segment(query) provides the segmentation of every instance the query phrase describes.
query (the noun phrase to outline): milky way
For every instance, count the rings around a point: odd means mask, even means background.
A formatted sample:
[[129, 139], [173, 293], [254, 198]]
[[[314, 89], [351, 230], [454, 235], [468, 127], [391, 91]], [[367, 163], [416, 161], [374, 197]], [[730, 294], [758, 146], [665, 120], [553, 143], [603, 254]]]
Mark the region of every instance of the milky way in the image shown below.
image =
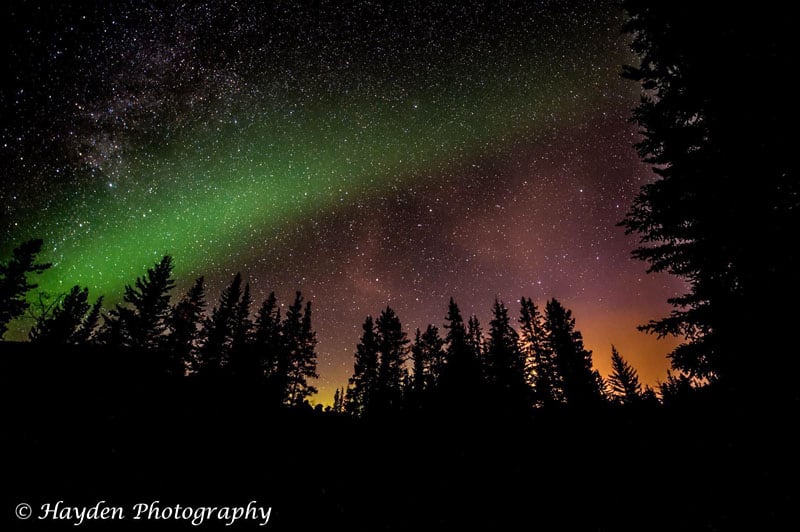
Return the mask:
[[[2, 91], [2, 257], [24, 238], [41, 237], [54, 267], [41, 278], [41, 289], [55, 295], [78, 283], [116, 303], [124, 287], [165, 253], [174, 255], [180, 290], [201, 274], [209, 281], [212, 299], [238, 270], [248, 277], [258, 300], [274, 289], [285, 304], [297, 288], [314, 301], [319, 344], [322, 401], [347, 380], [362, 320], [390, 303], [409, 330], [442, 321], [448, 297], [454, 296], [464, 311], [486, 320], [491, 303], [498, 296], [514, 309], [523, 294], [541, 302], [554, 295], [573, 309], [600, 371], [607, 371], [611, 342], [634, 363], [647, 383], [663, 377], [669, 347], [635, 331], [635, 326], [666, 311], [665, 298], [682, 291], [676, 279], [644, 275], [644, 267], [628, 258], [635, 241], [616, 227], [639, 187], [652, 176], [633, 151], [636, 129], [628, 120], [639, 89], [618, 76], [623, 63], [632, 61], [620, 29], [622, 14], [604, 2], [579, 7], [556, 2], [454, 3], [275, 3], [267, 7], [238, 2], [77, 4], [4, 6], [4, 53], [9, 72]], [[14, 333], [21, 337], [27, 325], [22, 320]]]

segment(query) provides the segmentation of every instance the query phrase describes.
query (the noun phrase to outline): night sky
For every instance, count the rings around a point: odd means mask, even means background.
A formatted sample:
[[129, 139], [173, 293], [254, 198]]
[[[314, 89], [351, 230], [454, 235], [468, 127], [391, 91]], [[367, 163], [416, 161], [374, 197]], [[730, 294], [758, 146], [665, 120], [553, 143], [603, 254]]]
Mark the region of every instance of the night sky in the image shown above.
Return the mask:
[[[90, 288], [90, 296], [105, 294], [107, 305], [118, 302], [124, 287], [165, 254], [174, 255], [179, 296], [198, 275], [206, 275], [211, 303], [238, 270], [250, 280], [257, 305], [272, 289], [287, 306], [298, 289], [314, 303], [314, 323], [319, 341], [320, 402], [329, 402], [334, 389], [346, 383], [364, 317], [391, 304], [409, 332], [430, 322], [441, 326], [450, 295], [467, 315], [475, 312], [487, 328], [490, 308], [496, 295], [517, 314], [521, 295], [542, 303], [553, 295], [572, 309], [601, 373], [608, 374], [611, 343], [637, 367], [644, 383], [664, 379], [671, 342], [654, 340], [634, 327], [668, 311], [666, 298], [685, 291], [677, 279], [645, 274], [645, 265], [629, 258], [636, 241], [617, 226], [641, 185], [653, 177], [635, 154], [636, 126], [628, 121], [640, 88], [619, 76], [622, 64], [633, 61], [620, 28], [624, 15], [609, 2], [272, 2], [265, 6], [227, 0], [218, 2], [10, 2], [1, 7], [4, 72], [1, 118], [2, 220], [0, 258], [26, 238], [44, 238], [44, 259], [55, 263], [39, 282], [44, 291], [57, 295], [76, 283]], [[19, 322], [7, 337], [22, 339], [31, 323]]]

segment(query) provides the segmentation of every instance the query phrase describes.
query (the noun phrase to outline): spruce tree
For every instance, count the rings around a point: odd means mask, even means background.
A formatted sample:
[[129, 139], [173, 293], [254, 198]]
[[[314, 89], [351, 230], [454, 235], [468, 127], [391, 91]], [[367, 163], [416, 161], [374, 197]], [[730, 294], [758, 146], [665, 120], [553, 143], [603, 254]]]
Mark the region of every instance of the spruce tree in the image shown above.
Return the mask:
[[233, 341], [233, 337], [237, 322], [239, 305], [242, 294], [242, 279], [241, 274], [237, 273], [229, 285], [221, 293], [219, 304], [213, 309], [210, 317], [205, 320], [204, 330], [205, 342], [200, 350], [200, 372], [208, 374], [217, 373], [226, 363]]
[[348, 389], [346, 394], [345, 409], [349, 414], [359, 417], [365, 417], [371, 414], [378, 381], [379, 360], [378, 355], [378, 342], [372, 316], [367, 316], [362, 326], [362, 333], [354, 358], [354, 371], [348, 382]]
[[554, 354], [548, 343], [543, 316], [531, 299], [523, 297], [521, 301], [521, 308], [519, 321], [520, 327], [520, 349], [525, 359], [527, 381], [532, 389], [532, 401], [535, 406], [543, 407], [560, 402], [562, 398], [560, 378], [555, 361]]
[[611, 395], [615, 401], [624, 404], [633, 404], [641, 400], [642, 396], [642, 388], [636, 371], [619, 353], [616, 348], [612, 344], [612, 373], [608, 379]]
[[[791, 242], [800, 226], [800, 190], [794, 146], [792, 103], [775, 96], [775, 87], [784, 85], [788, 66], [795, 64], [794, 18], [789, 5], [760, 10], [735, 9], [721, 10], [715, 5], [695, 5], [690, 10], [680, 3], [629, 0], [624, 3], [630, 17], [626, 29], [632, 37], [632, 49], [640, 57], [639, 66], [626, 68], [625, 75], [641, 84], [644, 95], [633, 116], [644, 136], [637, 147], [643, 160], [652, 166], [657, 178], [644, 184], [622, 224], [641, 239], [634, 256], [649, 263], [649, 271], [673, 273], [687, 281], [688, 293], [668, 300], [675, 307], [669, 316], [651, 322], [643, 328], [660, 336], [675, 335], [685, 341], [670, 354], [672, 367], [693, 381], [717, 382], [723, 389], [746, 395], [747, 399], [780, 395], [793, 400], [800, 398], [795, 378], [800, 368], [798, 356], [784, 356], [790, 343], [784, 335], [762, 334], [766, 330], [792, 330], [797, 313], [745, 312], [741, 309], [780, 308], [799, 297], [800, 254]], [[753, 355], [758, 353], [761, 366], [770, 368], [773, 378], [753, 379]]]
[[554, 355], [556, 367], [560, 376], [564, 400], [570, 405], [580, 407], [599, 403], [602, 398], [602, 380], [598, 372], [592, 368], [592, 353], [584, 348], [581, 332], [575, 329], [575, 321], [570, 310], [564, 308], [554, 297], [546, 303], [545, 322], [545, 327], [547, 331], [548, 344]]
[[439, 336], [439, 328], [429, 323], [421, 337], [421, 343], [425, 358], [427, 362], [426, 381], [425, 388], [430, 390], [434, 389], [438, 386], [445, 363], [444, 339]]
[[480, 359], [484, 353], [484, 345], [481, 327], [477, 316], [473, 315], [468, 319], [467, 338], [467, 342], [470, 347], [477, 358]]
[[156, 349], [163, 340], [162, 336], [167, 329], [170, 312], [169, 294], [175, 283], [172, 277], [172, 257], [167, 255], [152, 268], [148, 268], [145, 276], [137, 278], [134, 285], [126, 285], [123, 300], [128, 306], [117, 305], [110, 313], [110, 321], [117, 323], [108, 326], [114, 330], [110, 337], [121, 345], [141, 349]]
[[440, 388], [443, 394], [450, 402], [472, 400], [476, 391], [482, 387], [482, 379], [480, 362], [469, 343], [467, 330], [459, 308], [454, 299], [450, 298], [444, 327], [448, 330], [445, 339], [446, 346], [445, 364], [441, 371]]
[[197, 352], [200, 340], [201, 324], [205, 307], [205, 290], [204, 277], [197, 278], [192, 286], [178, 303], [172, 307], [169, 323], [169, 334], [166, 339], [165, 344], [167, 348], [177, 359], [182, 361], [187, 369], [198, 371]]
[[99, 296], [95, 301], [88, 313], [83, 320], [80, 327], [73, 336], [75, 343], [80, 344], [86, 344], [96, 342], [96, 334], [102, 310], [103, 296]]
[[228, 371], [241, 379], [260, 380], [264, 375], [264, 371], [258, 351], [253, 344], [253, 322], [250, 316], [250, 309], [252, 302], [249, 283], [245, 286], [235, 312], [232, 323], [231, 346], [229, 356], [229, 364]]
[[316, 336], [311, 326], [311, 302], [307, 303], [304, 311], [302, 294], [298, 290], [295, 300], [288, 310], [282, 325], [282, 343], [274, 381], [277, 383], [282, 404], [289, 406], [301, 406], [309, 396], [316, 392], [316, 388], [308, 380], [318, 378], [316, 371]]
[[334, 395], [332, 408], [331, 409], [332, 412], [338, 414], [344, 413], [345, 396], [345, 392], [344, 388], [336, 388]]
[[405, 376], [404, 364], [406, 359], [408, 340], [399, 319], [394, 310], [387, 306], [376, 321], [376, 332], [379, 357], [378, 378], [375, 401], [377, 409], [382, 412], [395, 411], [399, 410], [402, 399]]
[[527, 385], [525, 379], [525, 362], [518, 346], [518, 334], [511, 325], [508, 310], [503, 303], [496, 299], [493, 306], [488, 343], [486, 354], [486, 367], [488, 380], [493, 386], [496, 392], [501, 394], [504, 399], [510, 399], [516, 401], [527, 401]]
[[412, 371], [412, 392], [415, 398], [419, 398], [425, 390], [430, 364], [423, 347], [419, 327], [415, 332], [414, 340], [411, 347]]
[[29, 339], [34, 343], [57, 344], [75, 344], [84, 343], [91, 333], [90, 327], [93, 328], [92, 319], [96, 322], [97, 318], [95, 312], [100, 313], [96, 303], [93, 309], [88, 302], [88, 288], [82, 288], [76, 284], [53, 309], [51, 314], [41, 316], [29, 333]]
[[30, 291], [39, 285], [29, 282], [29, 274], [40, 274], [50, 267], [50, 263], [36, 263], [36, 255], [41, 252], [42, 240], [29, 240], [13, 250], [13, 258], [7, 263], [0, 263], [0, 339], [7, 332], [9, 322], [23, 314], [30, 307], [24, 296]]
[[281, 331], [281, 322], [280, 309], [277, 304], [277, 299], [274, 292], [271, 292], [261, 305], [256, 317], [253, 339], [257, 357], [266, 376], [271, 378], [276, 374], [279, 356], [282, 344]]

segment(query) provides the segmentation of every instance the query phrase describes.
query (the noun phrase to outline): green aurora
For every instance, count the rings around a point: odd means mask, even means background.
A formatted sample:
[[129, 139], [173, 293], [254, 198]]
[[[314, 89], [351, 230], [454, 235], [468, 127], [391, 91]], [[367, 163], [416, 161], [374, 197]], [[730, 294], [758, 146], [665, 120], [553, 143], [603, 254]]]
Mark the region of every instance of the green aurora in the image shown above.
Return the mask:
[[[51, 294], [63, 293], [72, 285], [88, 286], [93, 294], [105, 294], [109, 303], [117, 302], [124, 286], [165, 254], [173, 255], [178, 279], [208, 271], [232, 256], [245, 254], [285, 228], [312, 215], [340, 208], [343, 199], [368, 201], [394, 187], [411, 185], [433, 171], [444, 171], [523, 139], [530, 139], [580, 120], [591, 108], [587, 87], [600, 87], [607, 66], [590, 68], [586, 64], [567, 75], [528, 68], [491, 75], [492, 84], [459, 82], [436, 93], [410, 95], [388, 106], [381, 98], [341, 97], [319, 99], [315, 105], [295, 107], [288, 122], [277, 111], [250, 110], [248, 121], [230, 120], [196, 125], [191, 132], [156, 149], [148, 147], [127, 155], [122, 168], [117, 170], [117, 184], [109, 182], [109, 190], [96, 191], [72, 222], [64, 210], [52, 210], [46, 217], [46, 251], [42, 257], [55, 265], [38, 279], [41, 291]], [[26, 237], [41, 236], [41, 226], [18, 231]]]

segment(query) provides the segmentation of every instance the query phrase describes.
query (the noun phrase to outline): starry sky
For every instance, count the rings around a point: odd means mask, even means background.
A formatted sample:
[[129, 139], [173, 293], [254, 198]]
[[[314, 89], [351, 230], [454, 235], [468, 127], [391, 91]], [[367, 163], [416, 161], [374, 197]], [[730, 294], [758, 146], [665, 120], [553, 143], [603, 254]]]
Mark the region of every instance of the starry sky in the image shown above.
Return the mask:
[[[321, 380], [318, 401], [326, 403], [352, 372], [352, 356], [364, 317], [392, 305], [410, 334], [431, 322], [441, 326], [451, 295], [466, 315], [475, 313], [485, 325], [495, 296], [517, 312], [519, 297], [558, 298], [573, 310], [600, 372], [608, 374], [612, 342], [650, 384], [664, 377], [671, 343], [637, 332], [635, 326], [667, 312], [666, 298], [684, 292], [679, 279], [645, 274], [645, 265], [629, 258], [636, 241], [617, 226], [640, 186], [653, 177], [634, 152], [638, 129], [628, 119], [638, 100], [638, 86], [619, 77], [622, 65], [633, 61], [620, 28], [625, 16], [612, 2], [362, 2], [138, 2], [115, 2], [6, 2], [2, 8], [4, 76], [0, 111], [1, 257], [26, 238], [45, 239], [43, 258], [55, 264], [40, 280], [40, 288], [52, 296], [77, 283], [117, 303], [124, 287], [165, 254], [174, 255], [179, 294], [199, 275], [206, 275], [211, 301], [238, 270], [250, 281], [258, 304], [272, 289], [287, 306], [297, 289], [314, 302]], [[21, 321], [9, 336], [22, 338], [29, 324]]]

